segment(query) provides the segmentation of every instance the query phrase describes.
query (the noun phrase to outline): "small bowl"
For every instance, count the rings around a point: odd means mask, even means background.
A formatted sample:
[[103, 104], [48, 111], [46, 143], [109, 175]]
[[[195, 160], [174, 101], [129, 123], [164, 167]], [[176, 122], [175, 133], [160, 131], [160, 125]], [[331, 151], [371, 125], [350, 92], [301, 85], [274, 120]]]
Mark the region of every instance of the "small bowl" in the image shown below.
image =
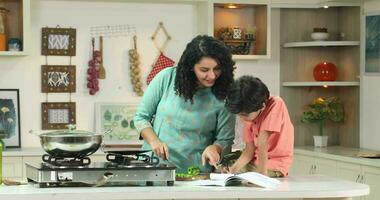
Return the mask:
[[312, 33], [311, 34], [311, 38], [316, 41], [323, 41], [328, 39], [329, 35], [329, 33], [325, 32], [314, 32]]

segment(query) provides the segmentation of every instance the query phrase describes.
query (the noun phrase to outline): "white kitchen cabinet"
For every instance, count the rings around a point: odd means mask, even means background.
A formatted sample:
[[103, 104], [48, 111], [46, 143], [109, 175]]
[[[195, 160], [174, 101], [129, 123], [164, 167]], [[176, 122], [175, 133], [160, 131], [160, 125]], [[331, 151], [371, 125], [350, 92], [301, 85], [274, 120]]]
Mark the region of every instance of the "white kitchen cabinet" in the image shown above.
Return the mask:
[[380, 196], [380, 169], [378, 168], [367, 166], [363, 166], [362, 164], [361, 169], [362, 182], [369, 185], [370, 187], [370, 193], [368, 196], [362, 197], [366, 200], [378, 200]]
[[314, 167], [314, 158], [309, 156], [299, 155], [295, 155], [294, 157], [292, 166], [290, 171], [289, 174], [293, 176], [294, 175], [308, 175], [313, 173]]
[[346, 180], [358, 182], [361, 182], [361, 169], [360, 165], [351, 163], [343, 162], [338, 162], [337, 165], [336, 169], [337, 171], [337, 177]]
[[21, 179], [23, 175], [22, 172], [22, 157], [3, 157], [3, 161], [2, 172], [3, 178], [17, 179]]
[[327, 175], [332, 177], [336, 177], [336, 161], [334, 160], [314, 157], [301, 155], [295, 155], [294, 158], [292, 168], [290, 172], [290, 175], [303, 175], [316, 174], [320, 174]]

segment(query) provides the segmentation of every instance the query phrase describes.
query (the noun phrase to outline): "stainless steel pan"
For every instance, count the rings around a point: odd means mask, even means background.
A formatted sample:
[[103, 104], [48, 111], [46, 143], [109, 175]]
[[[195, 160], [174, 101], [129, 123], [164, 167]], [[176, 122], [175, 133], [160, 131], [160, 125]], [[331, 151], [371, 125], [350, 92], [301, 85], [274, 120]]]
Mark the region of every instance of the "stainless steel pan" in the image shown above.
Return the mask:
[[39, 134], [41, 146], [46, 152], [52, 156], [66, 158], [64, 157], [77, 158], [82, 158], [90, 155], [97, 151], [101, 145], [103, 139], [103, 135], [108, 133], [112, 131], [108, 131], [103, 134], [98, 134], [86, 131], [75, 130], [75, 126], [70, 125], [68, 130], [62, 130]]

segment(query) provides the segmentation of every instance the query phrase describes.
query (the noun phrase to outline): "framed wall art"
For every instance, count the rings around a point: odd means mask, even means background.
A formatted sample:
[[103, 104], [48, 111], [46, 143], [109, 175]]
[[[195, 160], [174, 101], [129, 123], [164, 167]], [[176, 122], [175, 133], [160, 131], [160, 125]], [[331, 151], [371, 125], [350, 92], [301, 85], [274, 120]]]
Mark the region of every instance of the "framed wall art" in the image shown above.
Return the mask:
[[51, 102], [47, 103], [42, 103], [42, 129], [44, 130], [61, 129], [67, 129], [67, 125], [72, 124], [76, 124], [76, 106], [75, 102], [55, 102], [49, 103]]
[[365, 38], [365, 73], [375, 73], [380, 75], [380, 13], [371, 13], [366, 15], [365, 20], [365, 33], [366, 31]]
[[0, 137], [3, 141], [6, 147], [21, 147], [20, 136], [21, 138], [20, 131], [20, 122], [19, 89], [0, 89]]
[[139, 139], [139, 134], [135, 128], [133, 121], [134, 116], [138, 106], [138, 104], [124, 103], [103, 103], [96, 103], [96, 131], [99, 133], [103, 133], [108, 130], [112, 130], [112, 132], [105, 135], [104, 139], [104, 143], [107, 145], [125, 144], [132, 145], [140, 145], [144, 142]]
[[41, 40], [42, 44], [41, 49], [41, 53], [42, 55], [65, 56], [75, 56], [76, 52], [76, 29], [70, 28], [61, 28], [57, 27], [59, 28], [42, 28], [42, 38]]
[[73, 65], [42, 65], [41, 75], [42, 79], [42, 92], [47, 93], [67, 93], [71, 92], [72, 93], [76, 91], [76, 67]]

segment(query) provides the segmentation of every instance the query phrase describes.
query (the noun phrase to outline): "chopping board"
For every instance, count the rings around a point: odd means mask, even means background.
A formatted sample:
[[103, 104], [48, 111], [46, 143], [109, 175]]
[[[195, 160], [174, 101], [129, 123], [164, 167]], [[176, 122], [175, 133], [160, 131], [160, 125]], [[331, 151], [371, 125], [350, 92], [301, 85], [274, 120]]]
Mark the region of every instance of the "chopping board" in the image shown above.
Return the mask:
[[210, 175], [209, 177], [209, 173], [205, 174], [207, 173], [203, 174], [201, 174], [191, 177], [177, 177], [176, 175], [176, 181], [192, 181], [201, 180], [205, 180], [209, 179]]

